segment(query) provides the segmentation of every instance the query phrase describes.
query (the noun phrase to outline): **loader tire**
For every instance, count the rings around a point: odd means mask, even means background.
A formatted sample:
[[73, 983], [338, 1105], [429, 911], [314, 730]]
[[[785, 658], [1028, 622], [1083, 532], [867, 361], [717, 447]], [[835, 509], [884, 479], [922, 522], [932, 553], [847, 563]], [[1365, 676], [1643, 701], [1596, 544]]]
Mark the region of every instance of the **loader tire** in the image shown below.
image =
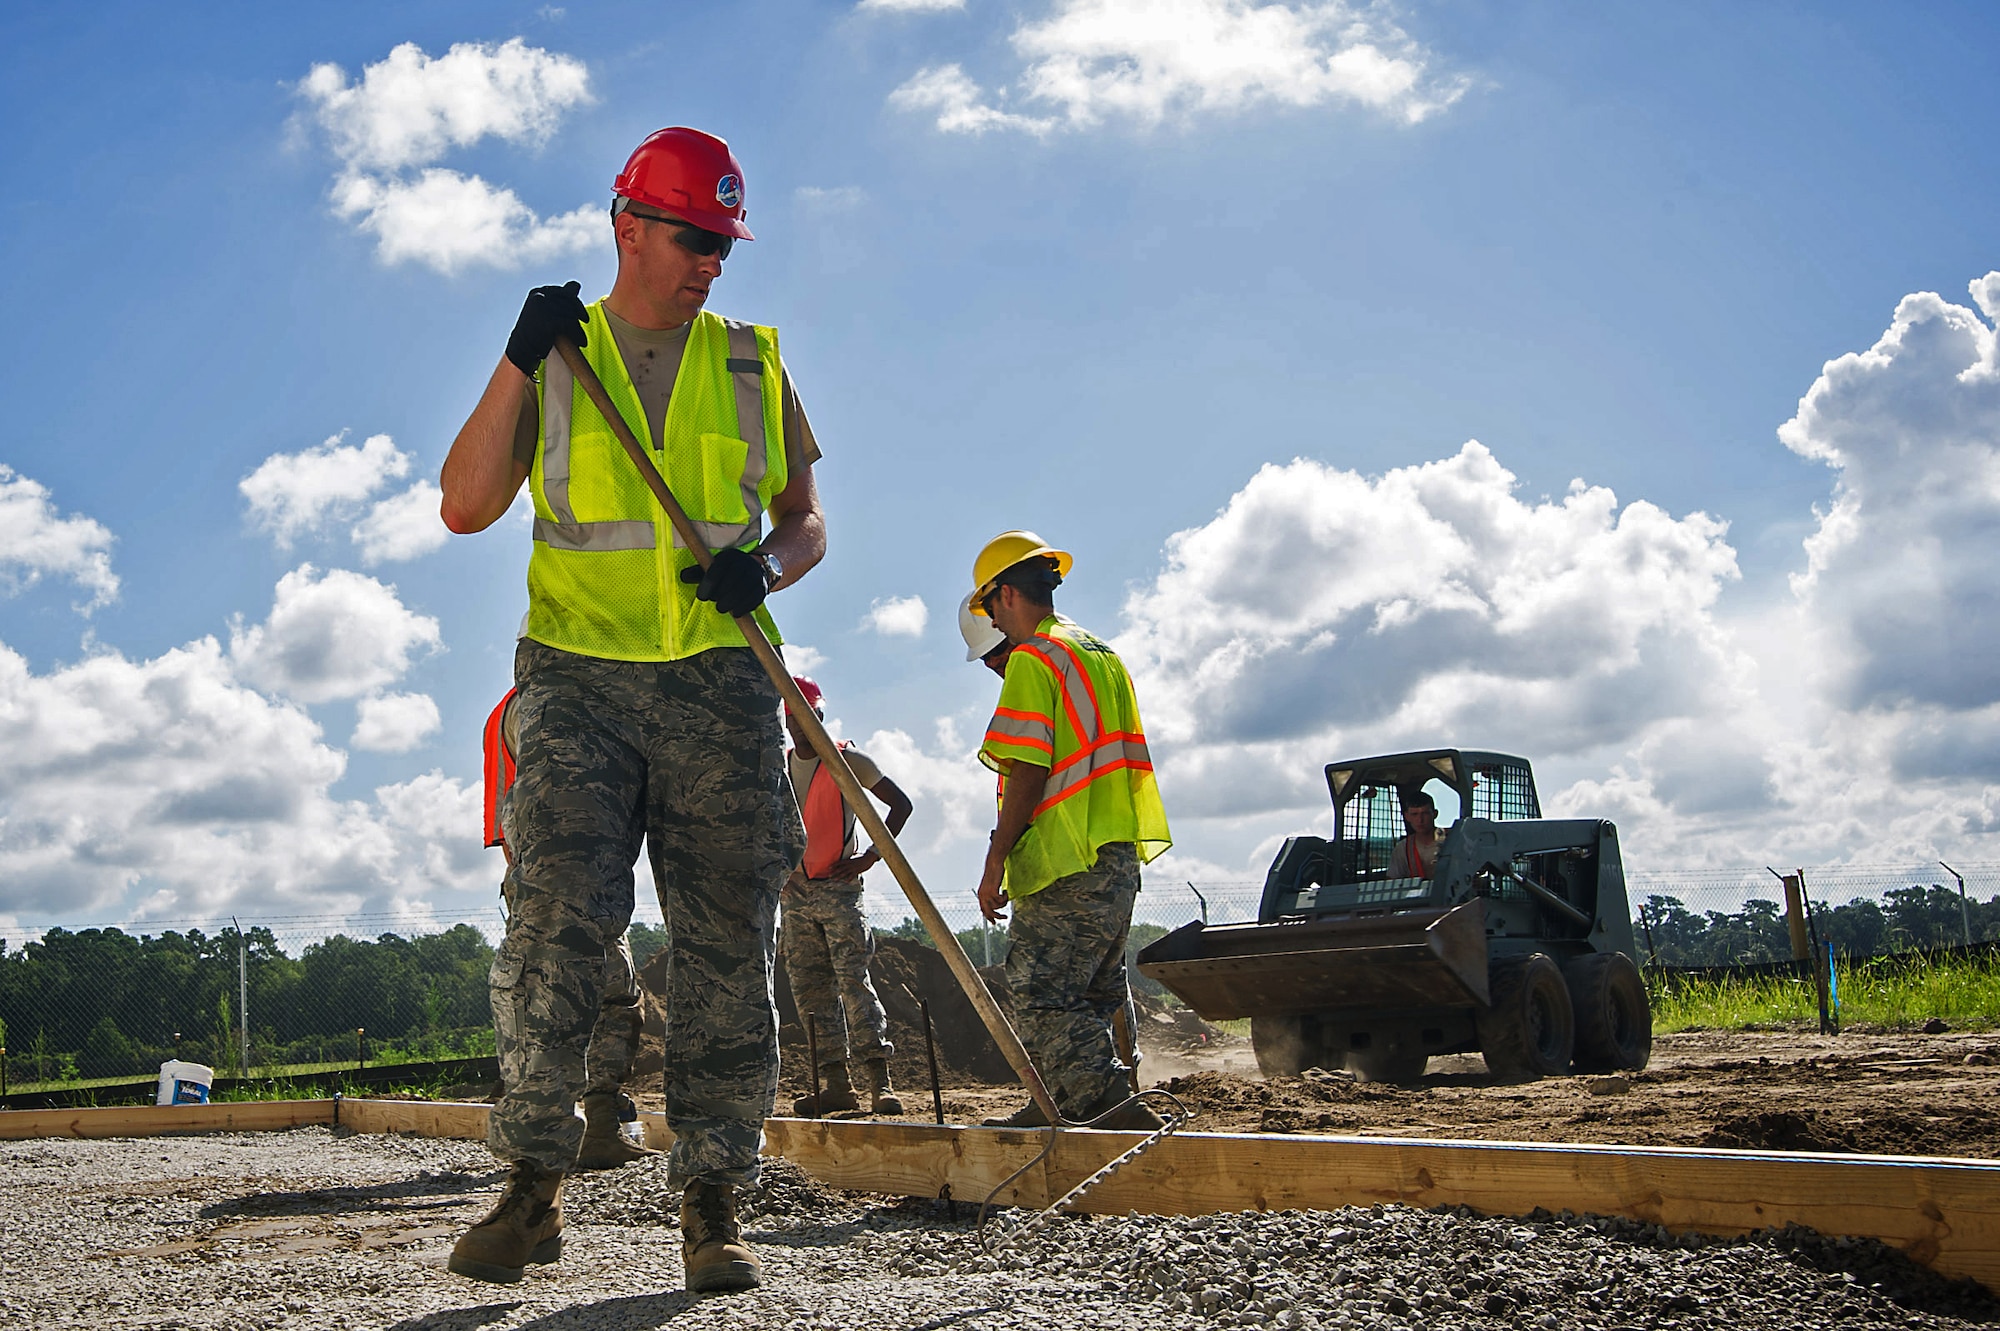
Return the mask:
[[1564, 1074], [1570, 1067], [1575, 1047], [1575, 1019], [1567, 986], [1559, 966], [1544, 953], [1494, 962], [1489, 973], [1491, 1005], [1476, 1017], [1477, 1034], [1490, 1072], [1504, 1081], [1527, 1081]]
[[1260, 1072], [1264, 1078], [1299, 1075], [1311, 1062], [1305, 1040], [1303, 1018], [1296, 1016], [1261, 1016], [1251, 1018], [1251, 1033], [1253, 1048]]
[[1638, 1071], [1648, 1066], [1651, 1047], [1651, 1018], [1649, 997], [1637, 966], [1625, 953], [1593, 953], [1572, 960], [1564, 970], [1575, 1015], [1575, 1067], [1580, 1071]]

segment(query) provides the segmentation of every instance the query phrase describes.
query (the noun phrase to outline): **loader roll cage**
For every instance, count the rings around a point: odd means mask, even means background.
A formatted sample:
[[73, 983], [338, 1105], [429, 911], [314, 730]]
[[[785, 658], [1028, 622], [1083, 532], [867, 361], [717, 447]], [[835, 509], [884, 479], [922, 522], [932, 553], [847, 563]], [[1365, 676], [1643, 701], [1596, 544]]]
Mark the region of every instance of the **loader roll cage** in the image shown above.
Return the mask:
[[[1401, 814], [1401, 792], [1441, 781], [1456, 798], [1459, 818], [1516, 821], [1540, 819], [1541, 808], [1530, 762], [1517, 756], [1489, 751], [1437, 749], [1331, 763], [1323, 770], [1335, 810], [1334, 839], [1298, 838], [1271, 868], [1258, 914], [1260, 921], [1337, 906], [1365, 909], [1413, 905], [1434, 894], [1431, 878], [1389, 876], [1394, 845], [1406, 833]], [[1511, 887], [1502, 881], [1487, 888], [1507, 895]]]

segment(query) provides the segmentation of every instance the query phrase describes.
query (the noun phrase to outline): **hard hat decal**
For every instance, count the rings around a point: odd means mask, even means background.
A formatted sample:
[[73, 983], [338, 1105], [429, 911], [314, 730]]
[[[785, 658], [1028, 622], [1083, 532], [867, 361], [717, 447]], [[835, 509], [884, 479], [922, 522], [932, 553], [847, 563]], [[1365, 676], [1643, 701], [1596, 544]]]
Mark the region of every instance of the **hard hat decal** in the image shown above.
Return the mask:
[[741, 205], [742, 199], [742, 183], [738, 175], [732, 173], [723, 175], [718, 181], [716, 188], [716, 199], [722, 206], [733, 209]]

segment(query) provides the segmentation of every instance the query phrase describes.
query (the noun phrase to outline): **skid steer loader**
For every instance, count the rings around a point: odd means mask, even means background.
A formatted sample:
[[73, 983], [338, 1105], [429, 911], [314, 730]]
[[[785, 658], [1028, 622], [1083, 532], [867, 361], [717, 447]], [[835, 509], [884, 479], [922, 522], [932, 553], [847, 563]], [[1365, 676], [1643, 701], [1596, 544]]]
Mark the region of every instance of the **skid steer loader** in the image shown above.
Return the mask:
[[[1267, 874], [1256, 923], [1183, 926], [1140, 951], [1137, 965], [1208, 1020], [1249, 1018], [1258, 1065], [1266, 1076], [1295, 1074], [1309, 1066], [1345, 1068], [1369, 1080], [1409, 1082], [1423, 1075], [1429, 1056], [1477, 1051], [1503, 1080], [1528, 1080], [1578, 1070], [1636, 1070], [1647, 1065], [1651, 1047], [1651, 1009], [1634, 954], [1631, 922], [1615, 826], [1606, 820], [1542, 818], [1530, 763], [1501, 753], [1439, 749], [1332, 763], [1324, 769], [1335, 811], [1333, 839], [1304, 835], [1288, 838]], [[1418, 790], [1433, 795], [1444, 832], [1430, 877], [1396, 877], [1403, 802]]]

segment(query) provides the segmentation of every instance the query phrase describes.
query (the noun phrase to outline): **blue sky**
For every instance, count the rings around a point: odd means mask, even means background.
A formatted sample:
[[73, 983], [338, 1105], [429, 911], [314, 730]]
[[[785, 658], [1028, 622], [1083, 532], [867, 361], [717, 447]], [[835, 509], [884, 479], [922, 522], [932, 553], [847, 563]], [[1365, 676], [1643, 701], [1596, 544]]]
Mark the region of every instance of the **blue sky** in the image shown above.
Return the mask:
[[[17, 318], [0, 378], [16, 413], [0, 476], [0, 723], [14, 772], [0, 779], [0, 924], [260, 912], [484, 910], [498, 863], [476, 847], [477, 727], [506, 685], [528, 541], [518, 521], [446, 543], [419, 521], [427, 481], [498, 357], [525, 287], [570, 278], [609, 287], [608, 181], [645, 132], [677, 122], [723, 134], [744, 162], [753, 243], [732, 256], [711, 308], [775, 325], [824, 447], [829, 559], [773, 605], [790, 639], [813, 648], [835, 719], [919, 795], [910, 847], [941, 898], [968, 895], [991, 790], [969, 756], [992, 680], [961, 662], [952, 613], [985, 536], [1025, 525], [1078, 554], [1061, 606], [1129, 651], [1180, 841], [1166, 876], [1254, 879], [1278, 837], [1323, 816], [1318, 766], [1344, 753], [1454, 742], [1526, 752], [1556, 806], [1618, 818], [1632, 857], [1660, 868], [1991, 854], [2000, 694], [1991, 663], [2000, 407], [1984, 371], [1994, 314], [1967, 289], [1997, 268], [1995, 167], [1981, 99], [2000, 25], [1988, 6], [1406, 4], [1391, 8], [1214, 0], [967, 0], [964, 5], [507, 6], [11, 8], [4, 17], [0, 297]], [[430, 171], [456, 172], [454, 198], [405, 193]], [[497, 190], [553, 228], [494, 219]]]

